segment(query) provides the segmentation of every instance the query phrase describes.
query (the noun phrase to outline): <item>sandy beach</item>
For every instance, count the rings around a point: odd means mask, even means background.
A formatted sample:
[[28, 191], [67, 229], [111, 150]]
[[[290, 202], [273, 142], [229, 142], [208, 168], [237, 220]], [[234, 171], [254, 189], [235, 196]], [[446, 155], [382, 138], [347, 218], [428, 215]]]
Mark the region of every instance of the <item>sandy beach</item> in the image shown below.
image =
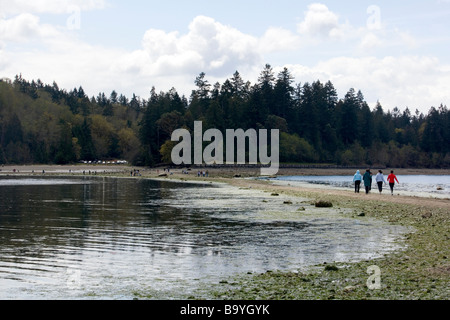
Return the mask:
[[[162, 168], [154, 169], [112, 165], [101, 166], [87, 165], [59, 166], [34, 166], [1, 166], [0, 176], [23, 175], [80, 175], [87, 174], [139, 179], [145, 178], [178, 181], [190, 181], [212, 183], [216, 182], [225, 183], [241, 188], [253, 188], [268, 192], [308, 198], [312, 201], [322, 200], [331, 202], [333, 206], [353, 209], [348, 217], [359, 219], [376, 218], [395, 224], [410, 227], [413, 231], [403, 239], [405, 249], [382, 258], [348, 265], [319, 266], [309, 273], [296, 273], [271, 271], [263, 274], [246, 274], [206, 289], [214, 299], [243, 299], [247, 300], [262, 299], [276, 300], [295, 299], [368, 299], [413, 300], [419, 299], [434, 300], [448, 300], [450, 296], [449, 282], [450, 276], [449, 248], [450, 200], [429, 198], [372, 193], [367, 195], [363, 193], [357, 195], [351, 190], [306, 188], [288, 185], [276, 185], [268, 180], [247, 179], [259, 175], [259, 169], [239, 168], [192, 168], [187, 175], [184, 169], [173, 169], [169, 172]], [[354, 175], [355, 169], [313, 168], [282, 168], [277, 175]], [[380, 268], [382, 277], [382, 285], [380, 290], [370, 290], [366, 284], [368, 267], [374, 265]], [[450, 170], [424, 169], [394, 169], [397, 175], [450, 175]], [[198, 170], [208, 170], [208, 177], [197, 177]]]

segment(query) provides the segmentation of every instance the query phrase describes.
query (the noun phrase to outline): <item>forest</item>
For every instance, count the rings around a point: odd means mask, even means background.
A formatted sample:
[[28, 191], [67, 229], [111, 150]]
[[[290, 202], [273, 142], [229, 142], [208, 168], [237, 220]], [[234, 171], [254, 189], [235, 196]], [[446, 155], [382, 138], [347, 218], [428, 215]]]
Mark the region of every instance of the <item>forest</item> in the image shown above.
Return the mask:
[[223, 83], [209, 83], [204, 72], [193, 79], [193, 89], [189, 97], [181, 96], [174, 87], [167, 92], [159, 92], [153, 87], [147, 99], [134, 95], [130, 98], [116, 92], [89, 97], [81, 86], [70, 91], [59, 88], [56, 82], [50, 85], [38, 80], [27, 81], [18, 74], [13, 81], [0, 81], [0, 164], [65, 164], [87, 161], [123, 159], [137, 166], [171, 165], [170, 152], [177, 142], [170, 141], [173, 130], [184, 128], [193, 131], [195, 121], [203, 121], [203, 129], [216, 128], [223, 132], [227, 129], [280, 129], [280, 161], [285, 164], [326, 164], [342, 166], [372, 166], [412, 168], [437, 168], [450, 167], [450, 112], [445, 105], [431, 106], [427, 115], [407, 108], [402, 112], [398, 107], [385, 111], [379, 102], [372, 110], [365, 100], [362, 92], [350, 88], [344, 97], [339, 97], [335, 88], [331, 82], [296, 83], [288, 68], [276, 74], [268, 63], [262, 70], [256, 84], [245, 81], [237, 71]]

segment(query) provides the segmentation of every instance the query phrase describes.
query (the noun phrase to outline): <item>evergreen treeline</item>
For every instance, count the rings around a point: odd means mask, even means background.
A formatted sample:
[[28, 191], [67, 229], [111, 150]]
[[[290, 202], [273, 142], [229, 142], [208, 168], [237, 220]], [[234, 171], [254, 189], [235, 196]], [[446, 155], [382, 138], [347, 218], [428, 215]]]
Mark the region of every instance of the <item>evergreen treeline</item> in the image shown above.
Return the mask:
[[153, 165], [170, 162], [171, 149], [176, 143], [170, 141], [172, 132], [176, 129], [183, 128], [193, 131], [194, 121], [203, 121], [203, 129], [216, 128], [223, 132], [227, 129], [280, 129], [280, 161], [287, 163], [330, 163], [347, 166], [352, 165], [371, 165], [395, 167], [450, 167], [450, 113], [446, 106], [432, 107], [426, 116], [416, 110], [413, 115], [408, 108], [401, 113], [398, 108], [385, 112], [379, 103], [372, 111], [360, 91], [350, 89], [343, 98], [339, 98], [331, 81], [296, 84], [288, 68], [275, 75], [270, 65], [265, 65], [256, 84], [243, 80], [238, 71], [223, 83], [210, 84], [202, 72], [195, 80], [195, 87], [189, 99], [179, 95], [175, 89], [159, 93], [153, 88], [147, 101], [134, 95], [130, 100], [114, 91], [108, 96], [100, 92], [97, 97], [88, 98], [81, 87], [68, 92], [59, 89], [56, 83], [45, 85], [40, 81], [28, 82], [18, 75], [12, 85], [0, 81], [0, 163], [68, 163], [83, 160], [125, 159], [136, 165]]

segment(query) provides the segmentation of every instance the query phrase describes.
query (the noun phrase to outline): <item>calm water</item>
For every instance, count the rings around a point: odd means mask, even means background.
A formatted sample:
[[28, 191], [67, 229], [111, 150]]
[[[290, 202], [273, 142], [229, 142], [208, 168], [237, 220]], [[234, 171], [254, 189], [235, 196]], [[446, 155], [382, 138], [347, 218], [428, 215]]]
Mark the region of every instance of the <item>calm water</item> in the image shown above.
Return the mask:
[[[397, 177], [400, 183], [395, 185], [395, 192], [400, 194], [409, 195], [427, 196], [443, 198], [450, 198], [450, 175], [399, 175]], [[286, 176], [277, 178], [277, 181], [297, 183], [307, 183], [311, 185], [330, 187], [354, 189], [353, 176]], [[377, 188], [374, 175], [372, 186], [377, 193]], [[387, 184], [384, 188], [386, 193], [390, 190]], [[388, 177], [385, 174], [385, 179]]]
[[[146, 180], [99, 178], [21, 178], [1, 177], [0, 182], [0, 299], [132, 299], [136, 294], [158, 299], [186, 298], [197, 289], [239, 273], [273, 270], [297, 270], [327, 261], [352, 261], [376, 257], [398, 249], [401, 245], [395, 241], [406, 229], [367, 219], [348, 219], [342, 213], [345, 209], [316, 209], [305, 199], [292, 199], [293, 204], [284, 204], [285, 197], [273, 197], [261, 191], [245, 190], [219, 185], [179, 184]], [[306, 211], [298, 212], [298, 207], [304, 207]]]

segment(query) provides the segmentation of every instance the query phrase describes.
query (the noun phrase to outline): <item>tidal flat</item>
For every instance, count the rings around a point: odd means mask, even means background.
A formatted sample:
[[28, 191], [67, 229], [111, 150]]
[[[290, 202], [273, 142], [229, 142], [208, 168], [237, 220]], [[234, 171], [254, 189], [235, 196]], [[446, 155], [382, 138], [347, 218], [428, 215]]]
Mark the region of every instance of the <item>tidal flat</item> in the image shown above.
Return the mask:
[[[249, 179], [255, 173], [238, 170], [217, 171], [209, 170], [209, 177], [197, 177], [195, 169], [188, 176], [177, 169], [164, 177], [160, 177], [163, 169], [156, 170], [140, 169], [141, 176], [130, 177], [130, 167], [108, 172], [99, 170], [98, 176], [103, 175], [136, 179], [161, 179], [165, 180], [204, 183], [224, 183], [242, 189], [262, 190], [270, 194], [285, 195], [303, 200], [307, 198], [310, 203], [324, 201], [332, 203], [334, 208], [346, 208], [340, 214], [346, 217], [361, 220], [374, 219], [394, 225], [404, 226], [410, 230], [402, 239], [402, 248], [379, 257], [370, 258], [357, 262], [334, 262], [318, 263], [305, 270], [286, 271], [271, 269], [264, 272], [248, 272], [229, 277], [190, 292], [185, 298], [192, 299], [241, 300], [448, 300], [450, 296], [450, 264], [449, 259], [450, 221], [450, 200], [442, 199], [382, 194], [355, 194], [350, 190], [343, 190], [303, 188], [287, 185], [275, 185], [269, 181]], [[369, 288], [368, 281], [374, 274], [368, 272], [373, 265], [379, 269], [379, 289]], [[155, 299], [154, 295], [140, 291], [133, 293], [136, 299]], [[55, 175], [67, 172], [65, 168], [59, 168]], [[74, 167], [80, 172], [71, 171], [74, 175], [81, 174], [81, 167]], [[21, 174], [27, 175], [26, 170], [20, 169]], [[45, 173], [52, 174], [50, 166]], [[442, 170], [435, 174], [443, 174]], [[40, 172], [36, 166], [35, 172]], [[306, 174], [303, 169], [300, 174]]]
[[[312, 201], [324, 201], [331, 202], [335, 208], [344, 208], [353, 209], [345, 213], [350, 217], [364, 219], [372, 218], [411, 229], [403, 240], [403, 248], [381, 257], [352, 263], [324, 263], [313, 266], [308, 271], [288, 272], [272, 270], [262, 273], [253, 273], [243, 274], [218, 283], [213, 287], [206, 288], [190, 299], [202, 299], [206, 297], [223, 300], [446, 300], [450, 299], [450, 200], [425, 197], [390, 195], [386, 192], [381, 195], [374, 192], [368, 195], [362, 194], [355, 194], [350, 190], [328, 190], [309, 188], [299, 188], [288, 185], [276, 185], [268, 181], [247, 179], [252, 173], [239, 174], [240, 178], [232, 178], [232, 172], [226, 174], [217, 173], [214, 178], [202, 178], [193, 180], [216, 181], [246, 188], [260, 189], [275, 194], [284, 194], [300, 198], [306, 198]], [[376, 289], [370, 288], [370, 278], [375, 275], [369, 271], [373, 265], [380, 269], [379, 277], [380, 287]], [[403, 170], [402, 173], [425, 174], [449, 174], [444, 170]], [[320, 170], [313, 170], [314, 175], [320, 175]], [[308, 174], [308, 170], [301, 170], [301, 174]], [[296, 174], [291, 169], [288, 175]], [[176, 174], [172, 179], [181, 179]], [[182, 175], [182, 180], [188, 180]], [[346, 174], [352, 173], [347, 170]]]
[[[275, 186], [267, 183], [260, 183], [260, 188], [312, 199], [319, 199], [331, 202], [335, 206], [355, 209], [349, 215], [358, 216], [362, 219], [373, 218], [411, 228], [411, 232], [404, 238], [404, 248], [380, 258], [351, 263], [318, 264], [306, 272], [281, 272], [274, 269], [264, 273], [242, 275], [231, 279], [226, 283], [219, 284], [211, 291], [216, 299], [270, 300], [415, 300], [448, 300], [450, 296], [450, 264], [449, 260], [450, 220], [449, 200], [415, 199], [401, 199], [394, 197], [374, 195], [368, 196], [339, 193], [333, 194], [311, 190], [296, 190], [292, 188]], [[372, 266], [377, 266], [380, 271], [380, 289], [370, 289], [367, 282], [371, 276], [367, 269]]]

